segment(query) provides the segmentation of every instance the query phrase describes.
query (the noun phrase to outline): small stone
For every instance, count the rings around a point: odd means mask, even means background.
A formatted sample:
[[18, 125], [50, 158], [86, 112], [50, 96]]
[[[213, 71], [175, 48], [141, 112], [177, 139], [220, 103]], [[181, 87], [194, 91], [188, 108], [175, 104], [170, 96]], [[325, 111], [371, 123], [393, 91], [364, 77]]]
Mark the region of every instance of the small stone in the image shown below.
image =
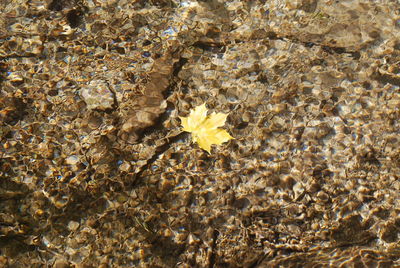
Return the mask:
[[125, 161], [126, 162], [123, 162], [120, 166], [120, 170], [125, 172], [129, 172], [130, 168], [131, 170], [131, 165], [130, 163]]
[[79, 159], [76, 155], [72, 155], [68, 157], [65, 160], [66, 164], [72, 165], [76, 165], [79, 161]]
[[81, 95], [83, 99], [87, 105], [88, 109], [94, 110], [95, 109], [101, 110], [105, 110], [113, 108], [114, 104], [114, 94], [109, 88], [108, 84], [101, 80], [93, 80], [85, 87], [81, 88]]
[[53, 265], [54, 268], [66, 268], [70, 267], [69, 263], [65, 260], [61, 259], [59, 259], [55, 261]]
[[80, 224], [78, 222], [74, 221], [70, 221], [68, 224], [68, 229], [71, 231], [75, 231], [79, 228]]
[[117, 196], [117, 202], [122, 203], [126, 202], [128, 199], [126, 195], [123, 195], [121, 194]]

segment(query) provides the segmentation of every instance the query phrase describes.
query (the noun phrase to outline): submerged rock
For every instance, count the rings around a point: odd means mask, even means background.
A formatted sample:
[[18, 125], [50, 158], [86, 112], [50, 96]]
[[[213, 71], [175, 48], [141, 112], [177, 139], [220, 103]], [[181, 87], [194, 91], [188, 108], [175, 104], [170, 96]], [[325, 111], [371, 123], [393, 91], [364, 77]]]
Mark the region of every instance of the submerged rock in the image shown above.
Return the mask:
[[112, 109], [115, 105], [115, 98], [114, 94], [110, 89], [108, 85], [105, 81], [99, 80], [93, 80], [86, 86], [81, 89], [81, 95], [87, 106], [87, 108], [93, 110], [93, 109], [102, 110]]
[[[332, 0], [245, 1], [237, 0], [68, 1], [62, 0], [38, 1], [14, 0], [0, 6], [0, 242], [1, 250], [0, 266], [23, 267], [84, 267], [226, 267], [399, 266], [400, 221], [398, 215], [400, 188], [399, 109], [400, 5], [398, 1]], [[196, 148], [182, 131], [179, 118], [201, 103], [206, 103], [208, 108], [229, 115], [224, 127], [235, 139], [206, 153]]]

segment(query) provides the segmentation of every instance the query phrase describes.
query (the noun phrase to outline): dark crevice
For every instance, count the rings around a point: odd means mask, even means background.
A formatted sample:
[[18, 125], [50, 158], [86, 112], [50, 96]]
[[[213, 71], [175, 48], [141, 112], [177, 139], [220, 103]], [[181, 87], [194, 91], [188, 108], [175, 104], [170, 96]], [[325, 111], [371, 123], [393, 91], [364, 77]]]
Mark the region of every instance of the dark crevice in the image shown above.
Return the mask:
[[209, 260], [209, 268], [215, 267], [216, 261], [216, 255], [215, 250], [216, 240], [218, 239], [219, 233], [216, 229], [215, 231], [214, 229], [213, 236], [212, 240], [213, 239], [211, 247], [212, 252]]
[[[175, 63], [173, 69], [173, 76], [177, 76], [180, 71], [181, 71], [183, 66], [188, 62], [188, 59], [181, 57], [178, 62]], [[170, 95], [171, 93], [171, 91], [167, 91], [167, 95]]]
[[356, 60], [358, 60], [361, 56], [360, 52], [358, 51], [350, 51], [348, 48], [344, 47], [339, 47], [328, 45], [321, 44], [316, 42], [304, 41], [300, 40], [297, 38], [293, 36], [281, 36], [274, 32], [271, 31], [267, 33], [267, 38], [271, 40], [285, 40], [294, 43], [302, 44], [306, 47], [310, 48], [315, 46], [319, 46], [320, 47], [326, 52], [330, 54], [349, 54]]
[[322, 45], [321, 48], [326, 52], [330, 54], [345, 54], [343, 53], [351, 54], [352, 57], [357, 60], [358, 59], [361, 57], [360, 52], [356, 51], [349, 51], [344, 47], [337, 47]]
[[67, 13], [66, 18], [71, 28], [77, 28], [83, 21], [83, 12], [79, 10], [71, 10]]
[[[24, 101], [23, 99], [14, 97], [10, 97], [12, 98], [4, 98], [0, 99], [2, 102], [0, 105], [0, 111], [2, 111], [0, 114], [0, 118], [3, 123], [11, 125], [15, 125], [18, 121], [22, 120], [24, 116], [28, 114], [26, 110], [27, 109], [27, 105]], [[6, 109], [2, 110], [3, 108], [1, 107], [9, 107]]]
[[28, 54], [20, 55], [16, 54], [12, 54], [5, 56], [0, 57], [0, 61], [3, 60], [13, 58], [17, 58], [15, 59], [22, 58], [31, 58], [36, 57], [38, 56], [32, 53], [26, 53]]
[[147, 159], [146, 163], [142, 166], [138, 172], [134, 174], [135, 177], [133, 181], [134, 185], [142, 175], [142, 173], [146, 170], [148, 170], [151, 165], [158, 159], [159, 155], [166, 151], [167, 150], [172, 146], [172, 144], [183, 138], [183, 137], [188, 134], [183, 132], [181, 133], [168, 139], [165, 144], [162, 145], [157, 147], [155, 152], [151, 158]]
[[400, 77], [394, 77], [387, 74], [376, 74], [372, 76], [372, 80], [373, 79], [383, 84], [391, 84], [396, 86], [400, 86]]
[[62, 0], [54, 0], [49, 4], [48, 9], [52, 11], [60, 11], [62, 10], [64, 5]]
[[193, 44], [193, 47], [199, 48], [205, 50], [203, 51], [208, 51], [214, 53], [224, 53], [226, 49], [225, 44], [222, 43], [212, 42], [198, 41]]

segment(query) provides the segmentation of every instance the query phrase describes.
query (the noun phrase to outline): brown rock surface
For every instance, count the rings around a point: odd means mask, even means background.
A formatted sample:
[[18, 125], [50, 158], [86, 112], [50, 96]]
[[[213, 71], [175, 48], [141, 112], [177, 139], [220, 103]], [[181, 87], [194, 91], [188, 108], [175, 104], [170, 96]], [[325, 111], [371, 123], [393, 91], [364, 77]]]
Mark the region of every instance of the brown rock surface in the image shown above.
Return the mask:
[[[400, 148], [399, 144], [400, 90], [400, 4], [396, 1], [342, 1], [320, 0], [276, 1], [168, 0], [162, 1], [92, 0], [13, 0], [0, 3], [0, 266], [19, 267], [327, 267], [392, 267], [400, 265], [399, 242]], [[192, 108], [205, 102], [210, 111], [229, 113], [226, 127], [235, 139], [213, 149], [210, 155], [198, 148], [180, 129], [179, 116], [186, 116]]]

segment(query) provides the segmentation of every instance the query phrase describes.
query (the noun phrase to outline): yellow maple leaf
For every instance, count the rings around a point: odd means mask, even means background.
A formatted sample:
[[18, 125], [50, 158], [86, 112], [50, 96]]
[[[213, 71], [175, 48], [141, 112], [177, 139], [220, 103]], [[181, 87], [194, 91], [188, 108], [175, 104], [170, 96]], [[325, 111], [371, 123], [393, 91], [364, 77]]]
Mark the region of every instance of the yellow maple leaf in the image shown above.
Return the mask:
[[210, 153], [212, 144], [220, 145], [221, 144], [228, 141], [233, 138], [226, 130], [218, 128], [224, 125], [228, 115], [221, 113], [216, 113], [214, 112], [207, 117], [207, 109], [205, 103], [204, 104], [196, 107], [191, 111], [188, 117], [180, 117], [182, 126], [184, 131], [192, 133], [192, 138], [194, 142], [198, 143], [199, 147], [205, 150]]

